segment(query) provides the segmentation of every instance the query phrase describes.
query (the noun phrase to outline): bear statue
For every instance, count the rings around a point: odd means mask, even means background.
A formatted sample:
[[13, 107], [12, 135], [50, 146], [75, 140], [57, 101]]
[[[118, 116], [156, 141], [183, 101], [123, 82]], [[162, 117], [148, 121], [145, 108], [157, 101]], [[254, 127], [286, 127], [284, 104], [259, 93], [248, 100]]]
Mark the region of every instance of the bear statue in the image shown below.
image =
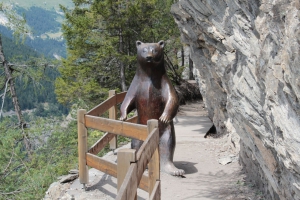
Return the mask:
[[[173, 158], [176, 140], [175, 139], [175, 134], [173, 120], [178, 110], [179, 104], [176, 92], [170, 80], [167, 75], [164, 62], [164, 49], [165, 41], [160, 41], [157, 43], [144, 43], [140, 41], [136, 41], [137, 53], [137, 58], [138, 64], [135, 76], [129, 88], [121, 107], [121, 115], [120, 120], [124, 120], [127, 118], [127, 114], [134, 109], [137, 109], [138, 117], [138, 124], [147, 124], [147, 120], [154, 119], [160, 120], [158, 122], [160, 138], [159, 148], [160, 156], [160, 167], [162, 171], [175, 176], [181, 176], [185, 173], [184, 170], [176, 168], [173, 162]], [[142, 144], [142, 141], [133, 139], [131, 144], [131, 148], [138, 150]]]

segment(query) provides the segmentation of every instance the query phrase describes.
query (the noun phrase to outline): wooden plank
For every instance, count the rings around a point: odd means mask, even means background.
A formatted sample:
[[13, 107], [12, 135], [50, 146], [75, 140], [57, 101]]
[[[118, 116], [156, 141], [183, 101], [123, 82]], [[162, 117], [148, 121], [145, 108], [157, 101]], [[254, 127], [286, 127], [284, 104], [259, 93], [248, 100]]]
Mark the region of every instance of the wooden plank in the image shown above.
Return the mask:
[[134, 116], [126, 120], [126, 122], [133, 123], [137, 123], [138, 119], [138, 116]]
[[77, 111], [78, 138], [78, 144], [79, 170], [79, 179], [81, 184], [86, 184], [89, 182], [88, 177], [89, 179], [88, 172], [88, 168], [86, 164], [86, 160], [87, 144], [87, 129], [85, 125], [85, 119], [86, 110], [82, 109], [81, 109]]
[[155, 185], [151, 194], [149, 198], [149, 200], [160, 200], [161, 198], [161, 185], [159, 180], [157, 181], [156, 181]]
[[[157, 180], [160, 180], [160, 160], [158, 148], [158, 144], [148, 164], [149, 183], [149, 196], [150, 196], [152, 192]], [[158, 121], [156, 120], [148, 120], [147, 123], [148, 131], [149, 135], [153, 130], [158, 128]]]
[[136, 162], [136, 150], [134, 149], [120, 149], [117, 154], [117, 187], [118, 185], [117, 189], [119, 190], [121, 186], [129, 168], [131, 162]]
[[[101, 171], [110, 175], [116, 178], [117, 178], [117, 165], [114, 163], [106, 160], [90, 153], [86, 153], [86, 155], [87, 165]], [[144, 175], [143, 176], [139, 184], [139, 188], [147, 192], [148, 192], [148, 176]]]
[[147, 134], [147, 126], [139, 124], [135, 124], [127, 122], [123, 122], [123, 135], [128, 137], [133, 138], [140, 140], [145, 141], [148, 135]]
[[124, 99], [127, 93], [128, 92], [121, 92], [123, 93], [118, 93], [116, 97], [117, 97], [116, 104], [118, 104], [122, 102], [123, 102]]
[[[158, 128], [157, 128], [153, 130], [147, 139], [146, 139], [137, 153], [138, 167], [137, 179], [140, 180], [146, 167], [149, 162], [159, 143], [159, 133]], [[149, 186], [148, 189], [150, 188]]]
[[124, 99], [126, 95], [127, 92], [123, 92], [109, 98], [100, 104], [94, 107], [94, 108], [87, 112], [88, 115], [96, 116], [100, 116], [101, 115], [110, 108], [114, 105], [117, 104], [121, 103]]
[[137, 165], [136, 163], [132, 163], [129, 168], [122, 185], [121, 185], [120, 189], [116, 198], [116, 200], [131, 200], [135, 199], [136, 195], [137, 187], [138, 182], [136, 174], [137, 172]]
[[[112, 106], [109, 110], [109, 119], [111, 119], [116, 120], [117, 118], [116, 113], [117, 115], [117, 108], [116, 104], [118, 103], [115, 102], [114, 106]], [[117, 135], [111, 139], [110, 144], [110, 150], [115, 150], [117, 147]], [[109, 93], [109, 97], [115, 96], [116, 95], [116, 91], [114, 90], [110, 90]], [[117, 100], [117, 98], [114, 99]]]
[[144, 141], [147, 137], [147, 127], [144, 125], [136, 124], [125, 122], [114, 120], [106, 119], [106, 118], [91, 116], [92, 115], [87, 115], [86, 114], [85, 119], [86, 126], [95, 129], [103, 131], [120, 135], [127, 137], [138, 139]]
[[91, 147], [88, 151], [88, 153], [94, 154], [95, 155], [99, 153], [109, 142], [115, 135], [115, 134], [110, 133], [106, 133]]
[[[95, 155], [99, 153], [109, 142], [115, 135], [115, 134], [110, 133], [106, 133], [101, 137], [103, 138], [101, 138], [91, 147], [90, 148], [88, 151], [90, 153]], [[134, 116], [134, 117], [127, 119], [126, 122], [130, 122], [135, 123], [137, 122], [137, 116]]]
[[143, 174], [142, 178], [141, 179], [139, 184], [139, 188], [147, 192], [148, 192], [149, 189], [147, 188], [149, 188], [148, 185], [149, 184], [148, 181], [149, 183], [148, 178], [149, 180], [148, 176]]
[[[156, 129], [154, 129], [143, 143], [138, 152], [137, 153], [137, 159], [139, 162], [142, 158], [142, 160], [147, 160], [149, 161], [159, 143], [159, 132], [157, 127]], [[147, 162], [146, 164], [148, 164]]]
[[88, 111], [87, 115], [98, 116], [102, 115], [103, 113], [116, 104], [116, 96], [113, 96], [109, 98], [100, 104], [89, 111]]
[[[131, 164], [136, 162], [136, 150], [134, 149], [122, 149], [118, 151], [117, 160], [118, 164], [117, 165], [117, 187], [118, 191], [119, 191], [124, 181], [129, 168]], [[136, 191], [132, 190], [131, 192], [135, 192], [135, 197], [134, 199], [136, 200], [137, 194], [136, 196]], [[137, 188], [137, 182], [133, 184], [135, 184], [135, 187], [133, 188]], [[135, 174], [132, 174], [132, 176], [135, 176]]]
[[87, 127], [103, 131], [116, 134], [121, 133], [122, 133], [123, 122], [122, 121], [118, 121], [104, 118], [100, 117], [93, 116], [89, 115], [86, 115], [85, 118], [86, 125]]
[[86, 153], [87, 163], [88, 166], [92, 167], [101, 171], [114, 177], [117, 177], [117, 165], [114, 163], [110, 161], [108, 161], [95, 155], [88, 153]]

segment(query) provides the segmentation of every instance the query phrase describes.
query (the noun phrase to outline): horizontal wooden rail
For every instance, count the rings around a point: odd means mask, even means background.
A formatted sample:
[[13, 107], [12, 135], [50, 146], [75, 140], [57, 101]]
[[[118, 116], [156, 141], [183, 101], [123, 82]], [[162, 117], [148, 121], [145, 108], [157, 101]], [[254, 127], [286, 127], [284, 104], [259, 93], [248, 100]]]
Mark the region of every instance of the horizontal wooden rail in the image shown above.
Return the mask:
[[105, 112], [110, 108], [115, 105], [120, 103], [124, 100], [126, 93], [127, 92], [123, 92], [121, 93], [120, 93], [111, 97], [106, 100], [89, 111], [86, 113], [89, 115], [95, 116], [99, 116], [103, 114]]
[[[90, 153], [86, 153], [86, 155], [87, 165], [91, 167], [101, 171], [110, 175], [116, 178], [117, 178], [117, 165], [114, 163], [106, 160], [102, 158], [97, 156]], [[148, 192], [148, 176], [144, 175], [143, 176], [139, 184], [139, 188], [147, 192]]]
[[160, 200], [161, 194], [160, 186], [160, 182], [161, 181], [157, 180], [154, 187], [149, 199], [150, 200]]
[[87, 165], [94, 168], [99, 170], [110, 175], [114, 177], [117, 177], [117, 165], [114, 163], [106, 160], [102, 158], [92, 154], [88, 153], [86, 153], [86, 155]]
[[137, 123], [138, 119], [138, 116], [134, 116], [126, 120], [126, 122], [135, 123]]
[[86, 127], [87, 127], [103, 131], [120, 135], [144, 141], [147, 137], [147, 126], [143, 125], [130, 123], [121, 121], [107, 119], [105, 118], [92, 116], [90, 115], [85, 115], [85, 123]]
[[95, 155], [99, 153], [109, 142], [111, 139], [115, 137], [115, 134], [110, 133], [106, 133], [92, 146], [91, 147], [88, 151], [88, 153], [94, 154]]
[[119, 93], [116, 95], [117, 99], [116, 100], [116, 104], [118, 104], [122, 102], [123, 102], [123, 101], [125, 97], [127, 92], [123, 92]]
[[[111, 140], [115, 135], [116, 134], [111, 133], [106, 133], [93, 145], [92, 145], [88, 151], [88, 153], [90, 153], [95, 155], [99, 153]], [[127, 119], [126, 122], [136, 123], [137, 119], [137, 116], [134, 116], [134, 117]]]
[[113, 96], [109, 98], [100, 104], [89, 111], [87, 113], [88, 115], [99, 116], [103, 114], [105, 112], [110, 108], [116, 104], [116, 100], [118, 98], [115, 96]]

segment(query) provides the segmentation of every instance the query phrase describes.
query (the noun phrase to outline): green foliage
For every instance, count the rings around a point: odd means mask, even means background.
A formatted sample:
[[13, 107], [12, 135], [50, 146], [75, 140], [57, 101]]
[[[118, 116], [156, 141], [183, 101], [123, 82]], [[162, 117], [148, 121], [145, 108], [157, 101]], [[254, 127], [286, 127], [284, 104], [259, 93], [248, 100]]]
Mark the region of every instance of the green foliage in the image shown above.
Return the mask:
[[67, 128], [61, 127], [59, 121], [54, 119], [50, 120], [46, 120], [42, 118], [36, 118], [35, 122], [31, 122], [31, 128], [27, 130], [29, 137], [30, 135], [32, 145], [36, 148], [31, 155], [24, 151], [24, 147], [19, 129], [16, 129], [9, 119], [0, 123], [1, 140], [0, 145], [1, 149], [0, 156], [0, 172], [0, 199], [40, 199], [44, 196], [45, 192], [51, 183], [60, 175], [67, 174], [67, 171], [73, 168], [77, 168], [77, 128], [76, 123], [72, 122]]
[[[43, 39], [40, 37], [35, 36], [34, 40], [28, 37], [27, 37], [24, 42], [24, 46], [22, 42], [22, 44], [18, 44], [18, 46], [15, 44], [4, 51], [8, 51], [11, 52], [7, 55], [13, 55], [11, 54], [18, 55], [22, 55], [17, 52], [12, 51], [14, 50], [13, 46], [15, 47], [22, 48], [22, 50], [25, 45], [28, 47], [26, 47], [27, 49], [31, 48], [31, 49], [27, 51], [31, 52], [35, 52], [35, 54], [43, 55], [48, 58], [53, 58], [54, 53], [55, 54], [59, 55], [62, 57], [66, 57], [66, 52], [65, 41], [63, 40], [58, 40], [50, 38]], [[13, 36], [13, 32], [6, 27], [1, 25], [0, 26], [0, 33], [4, 36], [8, 38], [13, 42], [11, 43], [15, 43], [16, 42], [12, 41]], [[54, 27], [48, 27], [52, 30], [56, 28]], [[24, 51], [22, 54], [23, 55]]]
[[[29, 30], [31, 30], [30, 37], [25, 38], [24, 44], [30, 47], [36, 51], [45, 55], [45, 57], [53, 58], [55, 53], [56, 54], [62, 57], [66, 57], [66, 51], [65, 42], [62, 37], [55, 39], [51, 38], [44, 33], [57, 33], [58, 37], [60, 34], [61, 23], [56, 20], [63, 18], [60, 14], [54, 11], [46, 10], [39, 7], [34, 6], [28, 9], [25, 9], [18, 6], [13, 7], [13, 9], [9, 8], [8, 4], [2, 4], [2, 13], [13, 19], [11, 15], [16, 19], [20, 19], [23, 24], [19, 23], [18, 26], [25, 28], [21, 29], [16, 29], [10, 25], [0, 25], [0, 30], [1, 34], [11, 39], [12, 39], [14, 33], [23, 33], [23, 37], [24, 36], [28, 35]], [[18, 20], [10, 20], [8, 24], [14, 23]], [[26, 18], [26, 20], [19, 17], [22, 16]]]
[[53, 9], [58, 9], [60, 4], [67, 6], [72, 6], [72, 0], [53, 0], [49, 1], [33, 0], [13, 0], [15, 1], [7, 0], [1, 0], [2, 2], [7, 3], [14, 3], [21, 7], [28, 8], [32, 7], [33, 6], [38, 6], [48, 10]]
[[[22, 110], [31, 109], [38, 107], [39, 109], [34, 112], [37, 116], [57, 116], [68, 113], [67, 107], [62, 105], [57, 102], [56, 95], [54, 92], [54, 80], [59, 76], [59, 72], [57, 71], [56, 67], [49, 67], [52, 62], [54, 66], [56, 64], [50, 60], [46, 60], [42, 58], [32, 58], [24, 62], [24, 64], [18, 65], [13, 66], [14, 72], [16, 91], [17, 95], [19, 99], [19, 103]], [[4, 108], [5, 111], [14, 110], [10, 94], [8, 92], [5, 99]], [[49, 107], [43, 112], [41, 112], [41, 107], [47, 102]], [[0, 85], [3, 85], [5, 81], [5, 76], [0, 77]], [[17, 59], [11, 59], [14, 63], [18, 63]], [[0, 92], [1, 94], [4, 90], [3, 88]], [[0, 69], [1, 74], [2, 69]]]
[[[53, 64], [53, 61], [47, 60], [34, 51], [22, 44], [17, 44], [8, 38], [7, 37], [1, 36], [3, 43], [2, 49], [5, 55], [5, 59], [9, 64], [9, 70], [14, 79], [16, 91], [16, 95], [18, 98], [22, 109], [31, 109], [39, 103], [47, 101], [57, 105], [56, 97], [54, 93], [54, 88], [53, 81], [58, 75], [58, 71], [54, 69], [49, 69], [49, 63]], [[25, 19], [20, 17], [8, 6], [0, 2], [0, 12], [7, 16], [10, 27], [14, 32], [18, 39], [20, 35], [26, 36], [28, 32], [28, 27]], [[7, 78], [4, 72], [4, 68], [0, 68], [0, 89], [1, 95], [4, 91]], [[4, 109], [7, 111], [14, 108], [10, 96], [6, 94], [5, 104]], [[45, 85], [48, 90], [44, 91]], [[11, 34], [8, 30], [6, 34]], [[22, 62], [22, 64], [18, 63]]]
[[[70, 169], [78, 169], [77, 132], [77, 122], [73, 121], [66, 123], [61, 117], [51, 118], [36, 117], [31, 115], [26, 116], [30, 128], [26, 129], [26, 133], [30, 139], [32, 149], [31, 153], [25, 151], [21, 130], [17, 128], [16, 124], [17, 120], [9, 117], [5, 118], [0, 123], [0, 131], [1, 135], [0, 146], [0, 199], [26, 199], [31, 200], [38, 199], [42, 199], [51, 183], [57, 181], [57, 176], [66, 175]], [[88, 145], [90, 146], [103, 136], [103, 132], [92, 130], [88, 130]], [[126, 144], [129, 140], [125, 137], [118, 137], [118, 143]], [[102, 156], [109, 151], [108, 146], [97, 155]]]
[[22, 7], [17, 7], [17, 11], [19, 15], [24, 15], [26, 19], [26, 22], [32, 30], [33, 34], [36, 35], [40, 35], [50, 31], [55, 32], [59, 31], [60, 25], [60, 24], [56, 19], [59, 15], [54, 11], [46, 10], [36, 6], [33, 6], [28, 9], [20, 8]]
[[7, 21], [6, 25], [12, 30], [17, 42], [21, 36], [23, 39], [23, 41], [30, 32], [30, 30], [26, 23], [26, 21], [24, 17], [20, 17], [15, 11], [16, 10], [11, 9], [11, 6], [2, 2], [0, 4], [0, 12], [5, 16], [7, 17]]
[[42, 117], [46, 117], [61, 116], [65, 114], [68, 114], [68, 109], [60, 104], [54, 103], [38, 103], [33, 113], [36, 116]]
[[[39, 53], [38, 53], [31, 48], [21, 43], [17, 43], [8, 37], [3, 34], [1, 34], [3, 48], [4, 50], [4, 54], [8, 61], [9, 60], [15, 59], [24, 60], [28, 60], [32, 57], [38, 57], [39, 55]], [[0, 32], [2, 33], [1, 29], [1, 25], [0, 28]], [[16, 56], [17, 55], [19, 56]]]
[[177, 50], [181, 48], [178, 42], [179, 33], [172, 17], [169, 12], [172, 1], [166, 0], [161, 1], [155, 0], [138, 0], [132, 1], [122, 0], [118, 1], [108, 0], [97, 0], [93, 1], [79, 0], [73, 0], [75, 6], [72, 10], [62, 7], [66, 20], [62, 27], [67, 44], [68, 55], [60, 69], [61, 77], [56, 80], [56, 92], [59, 102], [64, 103], [71, 103], [79, 98], [92, 105], [99, 103], [105, 98], [109, 89], [121, 89], [122, 75], [122, 69], [125, 68], [126, 84], [128, 86], [132, 79], [135, 72], [136, 64], [136, 41], [141, 40], [145, 42], [157, 42], [164, 39], [167, 43], [166, 52], [170, 57], [176, 56]]
[[[77, 167], [77, 127], [75, 122], [70, 123], [67, 127], [62, 127], [59, 119], [52, 118], [48, 121], [42, 118], [36, 118], [26, 115], [27, 124], [29, 128], [22, 130], [17, 124], [16, 117], [1, 118], [0, 125], [1, 140], [0, 143], [0, 199], [41, 199], [49, 185], [61, 174], [66, 174], [67, 170]], [[58, 72], [54, 70], [48, 72], [49, 66], [49, 61], [41, 57], [32, 59], [26, 57], [21, 64], [18, 64], [21, 58], [10, 58], [9, 69], [17, 85], [17, 95], [20, 102], [25, 103], [41, 103], [44, 97], [31, 95], [38, 91], [42, 91], [42, 82], [51, 84], [56, 77]], [[7, 12], [10, 22], [14, 24], [13, 28], [17, 32], [17, 37], [26, 31], [23, 19], [18, 19], [15, 14], [1, 7], [3, 12]], [[43, 111], [52, 114], [58, 112], [59, 108], [49, 104], [49, 106], [43, 107]], [[0, 89], [2, 90], [3, 85], [6, 81], [7, 77], [3, 76], [3, 68], [0, 69]], [[24, 138], [28, 138], [31, 148], [23, 144], [28, 140]], [[30, 102], [25, 102], [26, 98]], [[54, 99], [55, 95], [50, 96]], [[44, 93], [46, 98], [48, 94]]]

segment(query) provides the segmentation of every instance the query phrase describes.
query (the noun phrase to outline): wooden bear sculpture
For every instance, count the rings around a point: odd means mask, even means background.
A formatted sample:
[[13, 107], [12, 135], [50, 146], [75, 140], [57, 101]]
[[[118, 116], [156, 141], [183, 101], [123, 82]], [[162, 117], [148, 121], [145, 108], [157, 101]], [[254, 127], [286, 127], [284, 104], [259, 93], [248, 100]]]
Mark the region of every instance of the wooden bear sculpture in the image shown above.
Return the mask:
[[[147, 120], [151, 119], [155, 119], [159, 120], [158, 125], [159, 125], [160, 143], [159, 151], [160, 153], [160, 167], [162, 171], [175, 176], [180, 176], [184, 174], [184, 170], [176, 168], [173, 163], [173, 157], [176, 143], [174, 125], [172, 120], [176, 115], [179, 105], [177, 95], [167, 75], [164, 63], [164, 40], [157, 43], [143, 43], [140, 41], [136, 41], [137, 51], [137, 56], [138, 64], [135, 76], [129, 88], [121, 107], [121, 116], [120, 120], [124, 120], [128, 117], [126, 115], [134, 109], [137, 109], [138, 117], [138, 124], [147, 124]], [[141, 141], [133, 139], [130, 147], [138, 150], [143, 142]]]

